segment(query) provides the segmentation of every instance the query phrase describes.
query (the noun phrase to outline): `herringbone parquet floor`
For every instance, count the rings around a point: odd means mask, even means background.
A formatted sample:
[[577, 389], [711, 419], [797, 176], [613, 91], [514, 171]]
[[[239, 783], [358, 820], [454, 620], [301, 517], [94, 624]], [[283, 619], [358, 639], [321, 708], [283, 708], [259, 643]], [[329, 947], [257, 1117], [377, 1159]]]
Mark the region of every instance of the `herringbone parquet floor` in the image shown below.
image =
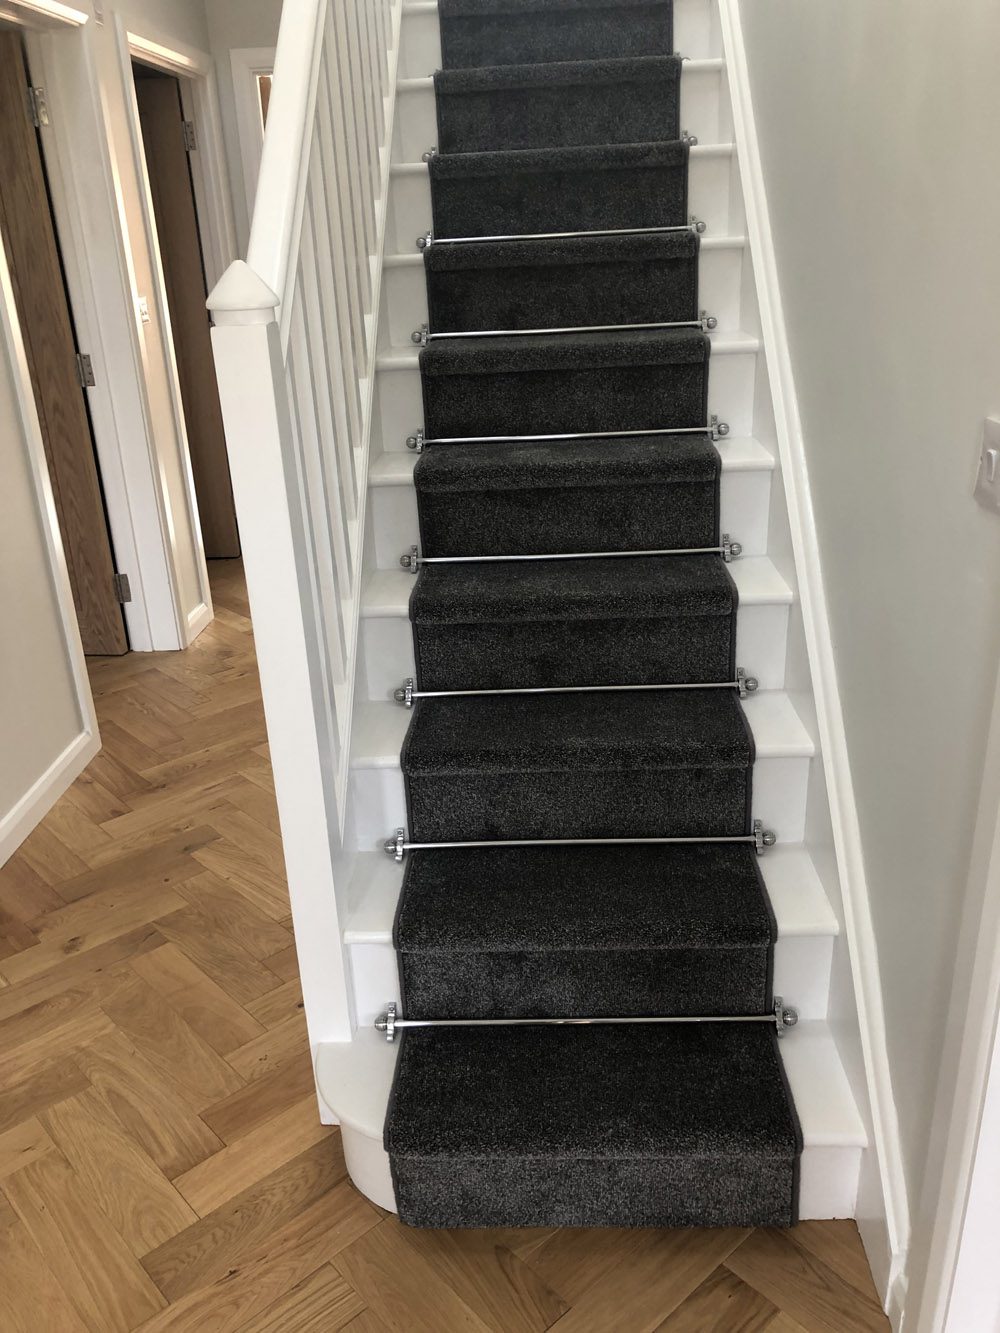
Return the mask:
[[484, 1332], [661, 1330], [665, 1333], [836, 1333], [886, 1329], [853, 1222], [805, 1224], [789, 1234], [737, 1231], [593, 1231], [411, 1232], [367, 1203], [347, 1181], [337, 1131], [319, 1126], [314, 1099], [245, 589], [237, 562], [212, 569], [217, 619], [188, 652], [92, 661], [92, 677], [105, 749], [0, 874], [0, 1329], [5, 1333], [128, 1333], [136, 1329], [191, 1333]]

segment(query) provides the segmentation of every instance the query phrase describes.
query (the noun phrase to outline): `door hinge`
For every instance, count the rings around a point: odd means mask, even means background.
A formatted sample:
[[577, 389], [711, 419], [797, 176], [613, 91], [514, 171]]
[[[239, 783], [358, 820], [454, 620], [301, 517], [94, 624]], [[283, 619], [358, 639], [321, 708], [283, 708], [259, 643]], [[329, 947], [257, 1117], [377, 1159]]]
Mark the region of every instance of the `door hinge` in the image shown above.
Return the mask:
[[189, 120], [182, 121], [183, 129], [183, 135], [184, 145], [187, 152], [192, 152], [197, 150], [197, 141], [196, 130], [194, 122]]
[[27, 108], [32, 124], [37, 128], [50, 125], [50, 120], [44, 87], [29, 85], [26, 90]]
[[116, 573], [114, 576], [114, 584], [116, 596], [119, 603], [123, 604], [131, 602], [132, 598], [129, 578], [126, 573]]
[[80, 384], [82, 388], [94, 387], [96, 383], [91, 355], [77, 352], [76, 357], [77, 371]]

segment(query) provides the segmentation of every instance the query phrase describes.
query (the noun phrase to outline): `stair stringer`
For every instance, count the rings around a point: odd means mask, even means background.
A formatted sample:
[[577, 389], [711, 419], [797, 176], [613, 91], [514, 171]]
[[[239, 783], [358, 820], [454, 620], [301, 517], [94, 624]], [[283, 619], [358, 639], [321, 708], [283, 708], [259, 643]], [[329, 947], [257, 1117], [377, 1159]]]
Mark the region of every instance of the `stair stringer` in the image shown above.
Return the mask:
[[[728, 267], [711, 281], [724, 298], [726, 319], [715, 339], [716, 364], [732, 363], [720, 381], [725, 400], [712, 405], [735, 424], [728, 463], [723, 441], [723, 507], [729, 485], [736, 512], [750, 514], [761, 541], [736, 576], [750, 578], [752, 596], [740, 600], [753, 623], [744, 640], [767, 650], [768, 680], [760, 699], [770, 710], [756, 736], [775, 775], [772, 823], [792, 829], [791, 838], [762, 866], [780, 929], [775, 955], [775, 986], [802, 1009], [804, 1021], [783, 1043], [783, 1055], [803, 1129], [800, 1215], [804, 1218], [856, 1216], [860, 1181], [870, 1181], [871, 1119], [845, 933], [845, 917], [805, 633], [792, 520], [780, 441], [770, 387], [767, 340], [763, 339], [757, 255], [748, 243], [742, 184], [746, 167], [735, 145], [720, 0], [676, 0], [676, 46], [709, 65], [719, 106], [700, 111], [718, 135], [692, 157], [710, 224], [706, 254], [724, 250]], [[359, 653], [351, 796], [341, 883], [349, 875], [347, 920], [342, 939], [351, 965], [358, 1027], [352, 1042], [321, 1045], [316, 1070], [321, 1094], [342, 1128], [347, 1166], [356, 1185], [383, 1208], [395, 1208], [389, 1168], [380, 1138], [397, 1050], [370, 1027], [375, 1012], [399, 994], [391, 932], [403, 871], [375, 850], [380, 838], [405, 821], [398, 748], [406, 716], [389, 701], [385, 662], [398, 658], [399, 681], [411, 670], [402, 645], [408, 633], [406, 575], [400, 576], [394, 557], [416, 540], [408, 515], [415, 511], [404, 436], [418, 426], [416, 357], [406, 333], [427, 319], [421, 284], [407, 280], [415, 238], [426, 230], [430, 212], [426, 167], [413, 159], [415, 137], [399, 134], [394, 143], [390, 216], [380, 313], [374, 449], [370, 479], [374, 491], [364, 541], [367, 594]], [[439, 58], [435, 0], [411, 0], [405, 5], [399, 75], [411, 97], [422, 95]], [[869, 1183], [861, 1207], [871, 1208]]]

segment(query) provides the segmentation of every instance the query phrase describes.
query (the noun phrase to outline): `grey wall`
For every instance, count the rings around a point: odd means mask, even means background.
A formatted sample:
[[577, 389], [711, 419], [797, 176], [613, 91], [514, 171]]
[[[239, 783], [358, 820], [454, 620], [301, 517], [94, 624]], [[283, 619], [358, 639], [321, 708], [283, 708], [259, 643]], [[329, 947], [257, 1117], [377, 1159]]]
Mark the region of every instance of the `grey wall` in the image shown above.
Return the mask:
[[276, 43], [281, 11], [281, 0], [206, 0], [210, 48], [216, 63], [220, 103], [230, 176], [234, 215], [241, 255], [245, 256], [249, 232], [249, 221], [237, 128], [230, 51], [236, 48], [272, 48]]
[[996, 128], [1000, 121], [1000, 7], [988, 0], [943, 9], [938, 0], [842, 0], [834, 6], [795, 0], [743, 0], [741, 7], [769, 204], [800, 405], [885, 994], [891, 1064], [911, 1200], [918, 1198], [925, 1156], [1000, 644], [1000, 518], [981, 509], [970, 496], [983, 417], [1000, 413], [1000, 173], [996, 168]]

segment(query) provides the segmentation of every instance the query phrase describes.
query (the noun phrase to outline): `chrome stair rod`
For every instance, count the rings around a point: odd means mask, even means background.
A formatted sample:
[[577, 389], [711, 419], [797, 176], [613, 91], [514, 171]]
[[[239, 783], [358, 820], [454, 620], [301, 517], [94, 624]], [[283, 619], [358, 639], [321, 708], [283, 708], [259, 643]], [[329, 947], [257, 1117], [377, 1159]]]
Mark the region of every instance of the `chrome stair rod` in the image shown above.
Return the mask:
[[411, 342], [425, 347], [430, 341], [464, 339], [484, 337], [510, 337], [635, 331], [665, 329], [693, 328], [708, 332], [716, 329], [718, 322], [716, 317], [703, 313], [699, 318], [685, 321], [555, 327], [518, 329], [475, 330], [451, 332], [431, 332], [426, 324], [411, 334]]
[[783, 1036], [786, 1029], [796, 1026], [798, 1019], [798, 1010], [785, 1005], [782, 996], [775, 996], [772, 1012], [762, 1014], [738, 1015], [696, 1015], [564, 1017], [511, 1017], [460, 1019], [408, 1019], [399, 1017], [397, 1005], [391, 1001], [384, 1012], [375, 1019], [374, 1026], [377, 1031], [384, 1033], [388, 1042], [393, 1042], [397, 1031], [410, 1028], [541, 1026], [658, 1025], [689, 1024], [764, 1024], [774, 1027], [778, 1036]]
[[720, 545], [708, 547], [652, 549], [642, 550], [537, 554], [504, 554], [473, 556], [433, 557], [422, 556], [415, 545], [400, 557], [399, 565], [415, 574], [425, 564], [494, 563], [555, 561], [601, 559], [691, 556], [705, 554], [721, 555], [727, 564], [742, 555], [742, 544], [730, 540], [728, 534], [724, 534]]
[[654, 437], [691, 434], [709, 435], [714, 442], [729, 435], [730, 426], [714, 416], [706, 426], [682, 428], [676, 427], [668, 428], [597, 431], [524, 435], [475, 436], [457, 437], [425, 437], [423, 430], [419, 429], [405, 440], [407, 448], [421, 452], [426, 445], [439, 444], [559, 442], [586, 439], [608, 439], [638, 437]]
[[752, 832], [746, 835], [568, 838], [545, 838], [451, 841], [424, 843], [407, 841], [404, 827], [397, 828], [393, 836], [383, 842], [383, 851], [397, 862], [402, 862], [405, 852], [423, 850], [462, 849], [518, 847], [653, 845], [693, 845], [697, 844], [752, 845], [759, 855], [777, 842], [777, 836], [772, 830], [765, 830], [761, 820], [754, 819]]
[[741, 697], [757, 691], [759, 683], [756, 677], [748, 675], [744, 669], [738, 667], [735, 680], [725, 681], [665, 683], [619, 684], [597, 684], [551, 687], [535, 687], [426, 691], [415, 689], [413, 678], [409, 678], [393, 692], [393, 700], [410, 708], [416, 700], [462, 697], [559, 694], [593, 692], [663, 691], [702, 689], [737, 689]]
[[416, 242], [418, 249], [425, 250], [436, 245], [451, 245], [513, 241], [633, 235], [646, 235], [691, 232], [702, 235], [706, 229], [706, 222], [693, 217], [688, 224], [660, 227], [604, 229], [542, 233], [504, 234], [484, 236], [435, 238], [430, 231], [419, 237]]

